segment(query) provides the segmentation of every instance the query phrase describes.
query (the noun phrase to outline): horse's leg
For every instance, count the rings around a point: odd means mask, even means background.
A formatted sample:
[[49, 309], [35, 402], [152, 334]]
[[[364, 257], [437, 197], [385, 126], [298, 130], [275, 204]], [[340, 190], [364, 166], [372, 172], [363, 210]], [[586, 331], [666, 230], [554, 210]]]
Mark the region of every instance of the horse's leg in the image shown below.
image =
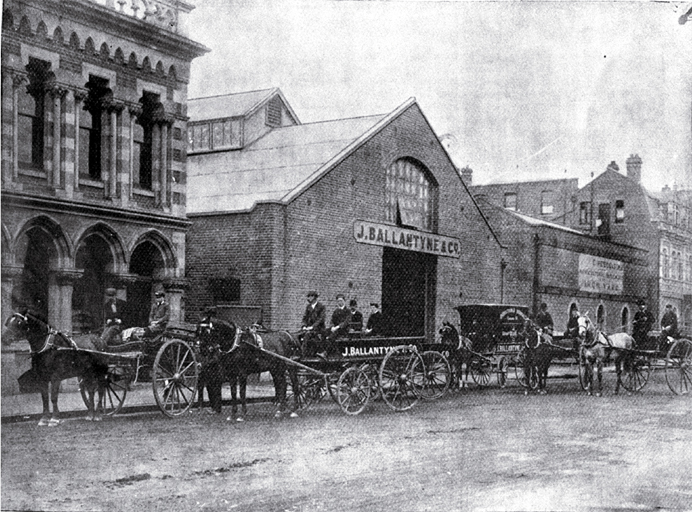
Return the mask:
[[285, 373], [285, 368], [279, 368], [275, 367], [270, 371], [274, 383], [275, 391], [275, 398], [278, 404], [278, 408], [275, 414], [275, 418], [281, 418], [286, 410], [286, 397], [287, 385]]
[[590, 355], [586, 354], [582, 357], [584, 357], [584, 379], [585, 389], [588, 396], [592, 396], [593, 376], [593, 363], [590, 358]]
[[293, 399], [294, 397], [293, 409], [291, 415], [293, 417], [298, 417], [298, 410], [300, 410], [300, 389], [299, 391], [300, 384], [297, 371], [295, 368], [289, 368], [289, 377], [291, 381], [291, 385], [293, 390]]
[[239, 381], [238, 375], [234, 373], [229, 379], [231, 394], [231, 414], [227, 417], [227, 421], [237, 420], [238, 399], [237, 394], [237, 388]]
[[57, 378], [53, 378], [51, 382], [50, 389], [50, 396], [52, 404], [52, 413], [51, 418], [49, 422], [49, 426], [57, 426], [60, 422], [60, 413], [58, 405], [58, 401], [60, 390], [61, 380]]
[[42, 400], [43, 410], [38, 426], [48, 426], [50, 422], [50, 400], [49, 389], [50, 383], [47, 381], [43, 382], [40, 382], [40, 392]]
[[247, 374], [243, 371], [239, 377], [239, 391], [241, 406], [241, 416], [238, 417], [238, 421], [244, 421], [245, 417], [247, 414], [246, 391], [247, 391]]
[[598, 391], [595, 395], [599, 397], [602, 396], [602, 379], [603, 363], [604, 365], [603, 360], [604, 359], [600, 358], [597, 361], [597, 365], [598, 387]]

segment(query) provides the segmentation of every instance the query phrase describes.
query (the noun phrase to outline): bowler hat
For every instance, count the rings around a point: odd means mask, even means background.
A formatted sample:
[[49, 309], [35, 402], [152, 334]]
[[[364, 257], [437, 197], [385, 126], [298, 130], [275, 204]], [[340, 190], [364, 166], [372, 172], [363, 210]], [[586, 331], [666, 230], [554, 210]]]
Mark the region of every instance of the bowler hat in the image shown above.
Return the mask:
[[307, 297], [319, 297], [319, 293], [318, 295], [317, 291], [312, 290], [307, 293]]
[[640, 299], [638, 300], [637, 301], [637, 305], [640, 306], [646, 305], [645, 301], [641, 299]]
[[342, 298], [340, 299], [345, 299], [345, 295], [341, 293], [340, 293], [336, 295], [336, 299]]
[[349, 303], [350, 306], [356, 307], [357, 305], [357, 301], [355, 299], [351, 299]]
[[110, 287], [105, 290], [105, 294], [108, 296], [115, 296], [116, 294], [117, 293], [115, 288]]

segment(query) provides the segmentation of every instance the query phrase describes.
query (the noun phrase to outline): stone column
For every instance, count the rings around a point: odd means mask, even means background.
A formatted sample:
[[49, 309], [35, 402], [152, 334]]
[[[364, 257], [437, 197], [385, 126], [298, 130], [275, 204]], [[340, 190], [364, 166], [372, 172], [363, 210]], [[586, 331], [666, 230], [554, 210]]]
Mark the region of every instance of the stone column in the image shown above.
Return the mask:
[[63, 185], [61, 173], [62, 119], [62, 103], [68, 89], [57, 86], [49, 88], [49, 93], [52, 99], [53, 113], [52, 148], [52, 184], [54, 188], [59, 189]]
[[57, 329], [66, 333], [72, 333], [72, 299], [74, 283], [83, 276], [83, 270], [73, 269], [52, 270], [49, 280], [48, 309], [48, 321], [50, 325]]
[[79, 190], [80, 155], [80, 129], [81, 117], [84, 105], [84, 102], [88, 95], [88, 91], [82, 89], [74, 91], [74, 116], [75, 136], [74, 159], [74, 189]]
[[2, 325], [13, 312], [13, 307], [12, 300], [14, 293], [14, 288], [22, 274], [23, 270], [23, 266], [11, 265], [2, 265], [2, 301], [0, 305], [2, 313]]
[[170, 319], [169, 324], [178, 324], [185, 321], [185, 309], [184, 296], [185, 290], [189, 288], [189, 284], [185, 278], [177, 278], [175, 279], [168, 279], [164, 281], [163, 285], [166, 291], [166, 299], [170, 307]]
[[130, 187], [129, 188], [129, 197], [132, 198], [135, 185], [139, 185], [139, 181], [135, 182], [134, 169], [134, 141], [135, 125], [138, 118], [142, 115], [143, 111], [141, 104], [128, 105], [128, 110], [130, 118], [129, 127], [129, 137], [127, 137], [129, 148], [129, 155], [127, 161]]
[[18, 105], [20, 87], [26, 87], [29, 82], [27, 75], [16, 74], [12, 76], [13, 84], [13, 114], [12, 124], [13, 128], [12, 141], [12, 176], [15, 181], [18, 177], [18, 153], [17, 149], [19, 144], [18, 131], [18, 126], [19, 122], [18, 117], [19, 110]]
[[164, 174], [161, 169], [161, 127], [159, 123], [155, 123], [152, 127], [152, 189], [155, 194], [155, 203], [157, 207], [163, 205], [162, 190], [161, 176]]
[[168, 179], [170, 173], [168, 167], [169, 127], [169, 122], [165, 122], [161, 124], [160, 160], [160, 171], [161, 193], [161, 203], [165, 208], [169, 203], [168, 194], [169, 186]]
[[118, 148], [118, 120], [125, 104], [118, 102], [111, 102], [108, 108], [110, 123], [110, 144], [109, 151], [110, 155], [109, 164], [109, 180], [107, 190], [107, 197], [114, 198], [117, 196], [117, 178]]

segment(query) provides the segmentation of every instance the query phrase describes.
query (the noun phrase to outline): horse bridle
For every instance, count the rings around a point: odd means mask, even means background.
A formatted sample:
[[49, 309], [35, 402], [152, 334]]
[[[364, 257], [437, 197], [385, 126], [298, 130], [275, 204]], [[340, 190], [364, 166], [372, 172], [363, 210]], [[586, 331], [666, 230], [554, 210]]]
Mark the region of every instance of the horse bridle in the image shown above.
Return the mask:
[[[230, 349], [226, 351], [221, 349], [220, 343], [216, 343], [214, 347], [218, 354], [226, 355], [230, 353], [236, 349], [240, 344], [240, 340], [241, 330], [236, 325], [235, 336], [233, 344]], [[202, 322], [199, 324], [198, 329], [203, 328], [207, 329], [207, 332], [210, 336], [214, 329], [214, 325], [210, 318], [208, 319], [208, 323]]]
[[[54, 342], [57, 335], [61, 334], [60, 332], [53, 328], [46, 322], [34, 315], [28, 312], [24, 315], [16, 311], [13, 315], [14, 316], [20, 317], [27, 325], [30, 319], [40, 323], [47, 328], [46, 338], [45, 339], [44, 344], [40, 350], [36, 351], [30, 350], [30, 355], [37, 355], [52, 349], [57, 349]], [[76, 344], [70, 338], [64, 337], [69, 341], [72, 348], [77, 348]]]

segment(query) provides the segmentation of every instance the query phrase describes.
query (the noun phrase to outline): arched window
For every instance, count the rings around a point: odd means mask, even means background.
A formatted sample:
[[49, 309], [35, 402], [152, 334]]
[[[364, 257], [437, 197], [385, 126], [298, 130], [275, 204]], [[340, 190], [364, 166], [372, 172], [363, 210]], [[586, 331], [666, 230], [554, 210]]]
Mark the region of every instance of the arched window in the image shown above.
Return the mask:
[[80, 116], [79, 142], [80, 148], [79, 171], [80, 177], [93, 180], [102, 180], [102, 134], [104, 117], [106, 112], [105, 107], [109, 97], [112, 97], [112, 91], [108, 87], [108, 80], [91, 75], [86, 86], [89, 92], [84, 104], [84, 109], [88, 114]]
[[45, 119], [46, 85], [53, 75], [50, 69], [51, 63], [30, 57], [27, 67], [29, 82], [28, 86], [19, 88], [18, 101], [18, 162], [22, 168], [43, 169], [44, 139]]
[[430, 231], [436, 231], [437, 206], [437, 187], [423, 166], [409, 159], [399, 159], [386, 169], [386, 220], [401, 226]]

